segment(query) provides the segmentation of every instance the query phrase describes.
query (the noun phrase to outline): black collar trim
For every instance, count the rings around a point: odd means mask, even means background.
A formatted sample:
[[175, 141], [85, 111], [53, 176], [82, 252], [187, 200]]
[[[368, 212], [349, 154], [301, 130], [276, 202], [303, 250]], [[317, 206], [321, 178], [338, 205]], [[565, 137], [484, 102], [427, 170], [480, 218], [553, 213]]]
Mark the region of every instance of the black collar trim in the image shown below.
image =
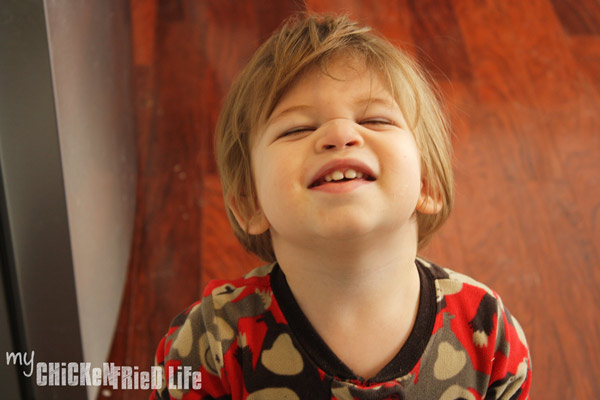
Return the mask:
[[[288, 323], [294, 337], [314, 363], [329, 375], [344, 380], [357, 380], [365, 382], [363, 378], [359, 377], [339, 359], [319, 335], [303, 313], [296, 301], [288, 285], [284, 274], [277, 263], [271, 273], [271, 284], [274, 295]], [[431, 337], [436, 317], [436, 300], [435, 279], [429, 269], [416, 260], [420, 281], [420, 296], [417, 317], [412, 330], [407, 340], [396, 356], [374, 377], [368, 380], [368, 383], [380, 383], [399, 378], [409, 373], [420, 359]]]

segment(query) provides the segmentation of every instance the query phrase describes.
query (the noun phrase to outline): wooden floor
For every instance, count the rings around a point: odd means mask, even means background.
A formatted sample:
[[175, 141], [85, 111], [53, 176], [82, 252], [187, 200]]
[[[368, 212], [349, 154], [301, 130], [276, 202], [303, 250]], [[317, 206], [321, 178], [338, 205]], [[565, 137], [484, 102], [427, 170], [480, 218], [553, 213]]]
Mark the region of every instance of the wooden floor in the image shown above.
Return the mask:
[[[290, 13], [306, 7], [318, 11], [345, 11], [373, 27], [417, 56], [437, 79], [446, 96], [454, 130], [457, 205], [453, 216], [424, 254], [443, 265], [462, 271], [494, 287], [523, 326], [531, 346], [534, 369], [532, 399], [600, 399], [600, 265], [600, 5], [597, 0], [426, 0], [309, 0], [305, 6], [300, 0], [131, 0], [134, 49], [139, 165], [136, 227], [126, 292], [110, 361], [147, 370], [153, 363], [153, 352], [173, 316], [199, 297], [206, 280], [238, 276], [261, 262], [243, 252], [234, 238], [225, 217], [212, 149], [212, 134], [220, 105], [232, 79], [256, 48]], [[112, 399], [145, 399], [149, 394], [139, 391], [112, 392]]]

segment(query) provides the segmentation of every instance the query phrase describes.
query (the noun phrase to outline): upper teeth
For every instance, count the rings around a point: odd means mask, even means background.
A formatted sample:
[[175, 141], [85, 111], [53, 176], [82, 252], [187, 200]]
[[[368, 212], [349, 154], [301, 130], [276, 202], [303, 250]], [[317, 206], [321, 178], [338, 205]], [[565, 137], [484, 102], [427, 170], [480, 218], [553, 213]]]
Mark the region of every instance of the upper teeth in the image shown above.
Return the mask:
[[341, 180], [345, 178], [348, 179], [361, 178], [363, 177], [363, 173], [359, 171], [358, 172], [353, 169], [348, 169], [344, 172], [340, 171], [341, 170], [336, 170], [329, 174], [325, 175], [324, 179], [326, 182], [337, 181]]

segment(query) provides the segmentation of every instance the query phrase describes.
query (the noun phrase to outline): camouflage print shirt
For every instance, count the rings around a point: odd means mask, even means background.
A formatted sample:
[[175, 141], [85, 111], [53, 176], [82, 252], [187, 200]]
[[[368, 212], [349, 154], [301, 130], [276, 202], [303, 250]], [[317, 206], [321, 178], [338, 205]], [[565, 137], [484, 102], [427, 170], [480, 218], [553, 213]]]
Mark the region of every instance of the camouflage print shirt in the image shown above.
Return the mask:
[[[230, 281], [211, 281], [205, 290], [204, 298], [175, 318], [170, 329], [158, 346], [156, 362], [164, 371], [162, 388], [152, 392], [151, 399], [260, 399], [268, 400], [297, 399], [428, 399], [454, 400], [459, 399], [528, 399], [531, 380], [531, 363], [525, 337], [519, 324], [504, 307], [498, 295], [485, 286], [468, 277], [417, 258], [416, 262], [421, 282], [419, 308], [414, 327], [406, 342], [395, 358], [373, 378], [365, 380], [355, 375], [332, 351], [319, 336], [301, 311], [288, 286], [283, 273], [276, 263], [255, 269], [241, 279]], [[190, 371], [197, 371], [195, 390], [189, 382], [187, 388], [183, 384], [190, 374], [183, 374], [184, 366]]]

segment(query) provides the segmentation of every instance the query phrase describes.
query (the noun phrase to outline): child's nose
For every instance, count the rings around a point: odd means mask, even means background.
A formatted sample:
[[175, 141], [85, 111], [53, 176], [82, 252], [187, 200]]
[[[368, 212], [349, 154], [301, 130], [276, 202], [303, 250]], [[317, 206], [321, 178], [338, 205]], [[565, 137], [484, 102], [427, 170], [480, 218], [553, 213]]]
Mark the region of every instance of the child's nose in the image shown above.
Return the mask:
[[361, 134], [358, 132], [356, 124], [352, 121], [339, 119], [330, 121], [320, 127], [318, 131], [321, 131], [316, 143], [316, 151], [319, 152], [334, 149], [338, 149], [338, 150], [353, 146], [361, 146], [364, 142]]

